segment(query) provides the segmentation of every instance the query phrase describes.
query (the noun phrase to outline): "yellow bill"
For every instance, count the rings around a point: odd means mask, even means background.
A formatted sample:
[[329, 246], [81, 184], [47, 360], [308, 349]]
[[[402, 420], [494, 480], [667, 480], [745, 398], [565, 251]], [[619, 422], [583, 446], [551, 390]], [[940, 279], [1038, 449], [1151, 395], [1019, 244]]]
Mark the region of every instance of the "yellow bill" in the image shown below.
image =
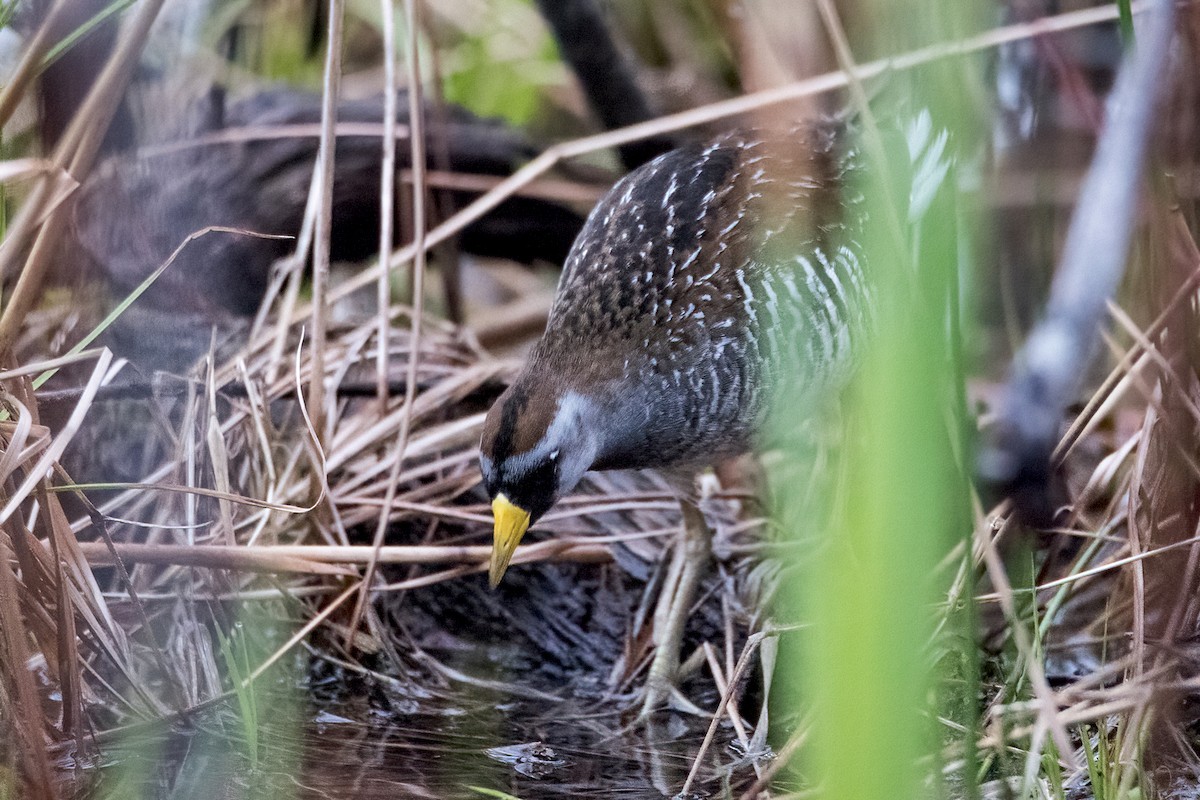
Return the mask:
[[530, 524], [530, 513], [509, 501], [503, 493], [496, 496], [492, 503], [494, 518], [494, 540], [489, 573], [489, 583], [493, 588], [497, 586], [506, 571], [515, 550]]

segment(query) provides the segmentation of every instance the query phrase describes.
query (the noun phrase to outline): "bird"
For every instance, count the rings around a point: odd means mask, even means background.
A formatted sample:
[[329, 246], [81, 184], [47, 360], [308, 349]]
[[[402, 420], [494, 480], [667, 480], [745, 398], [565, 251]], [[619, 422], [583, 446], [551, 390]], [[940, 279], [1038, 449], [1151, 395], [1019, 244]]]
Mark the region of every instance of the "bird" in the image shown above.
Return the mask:
[[[852, 373], [871, 323], [874, 295], [862, 256], [863, 200], [859, 187], [863, 159], [851, 142], [844, 118], [825, 118], [782, 130], [735, 130], [667, 152], [625, 176], [594, 207], [567, 256], [544, 332], [518, 374], [486, 414], [480, 441], [480, 469], [495, 519], [489, 582], [497, 586], [525, 532], [591, 470], [656, 468], [667, 472], [678, 486], [684, 527], [677, 545], [686, 563], [674, 586], [662, 589], [659, 607], [669, 606], [648, 675], [643, 716], [665, 699], [677, 671], [686, 615], [710, 557], [711, 536], [689, 478], [722, 459], [754, 451], [761, 443], [764, 418], [781, 397], [794, 404], [842, 387]], [[909, 155], [925, 161], [925, 184], [941, 179], [944, 145], [926, 121], [915, 140], [909, 132]], [[914, 182], [913, 199], [924, 189]]]

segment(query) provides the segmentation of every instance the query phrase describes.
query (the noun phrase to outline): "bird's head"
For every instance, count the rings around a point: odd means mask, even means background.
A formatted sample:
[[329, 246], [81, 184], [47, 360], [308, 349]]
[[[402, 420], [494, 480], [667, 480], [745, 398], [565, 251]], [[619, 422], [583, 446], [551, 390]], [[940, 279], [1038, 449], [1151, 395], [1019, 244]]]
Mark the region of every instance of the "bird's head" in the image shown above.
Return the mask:
[[489, 411], [484, 424], [480, 447], [480, 465], [485, 487], [491, 499], [494, 516], [494, 541], [489, 574], [490, 585], [496, 586], [502, 577], [518, 544], [528, 528], [542, 516], [561, 496], [571, 491], [594, 462], [599, 450], [599, 432], [592, 402], [575, 392], [553, 393], [518, 382], [509, 388]]

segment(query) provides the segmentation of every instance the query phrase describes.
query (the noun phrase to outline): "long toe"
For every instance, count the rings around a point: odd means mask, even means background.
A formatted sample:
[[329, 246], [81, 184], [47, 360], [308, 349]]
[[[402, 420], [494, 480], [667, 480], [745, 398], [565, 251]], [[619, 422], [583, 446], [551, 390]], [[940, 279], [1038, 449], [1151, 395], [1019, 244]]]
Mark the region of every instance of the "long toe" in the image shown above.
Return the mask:
[[[679, 676], [679, 655], [683, 646], [686, 627], [700, 585], [709, 568], [712, 549], [712, 534], [699, 508], [689, 501], [681, 501], [683, 516], [683, 535], [675, 545], [682, 552], [682, 568], [678, 573], [677, 580], [664, 582], [659, 605], [666, 613], [656, 613], [654, 634], [656, 649], [649, 669], [640, 719], [644, 719], [656, 710], [672, 695], [679, 695], [674, 686]], [[685, 701], [683, 707], [693, 705]]]

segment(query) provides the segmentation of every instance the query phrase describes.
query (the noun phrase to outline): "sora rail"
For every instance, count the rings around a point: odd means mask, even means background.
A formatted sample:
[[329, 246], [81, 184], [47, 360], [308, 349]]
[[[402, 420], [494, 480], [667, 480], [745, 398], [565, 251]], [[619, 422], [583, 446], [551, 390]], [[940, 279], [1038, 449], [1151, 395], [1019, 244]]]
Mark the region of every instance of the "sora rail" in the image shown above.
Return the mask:
[[[546, 329], [517, 378], [489, 410], [481, 438], [481, 470], [496, 519], [489, 580], [499, 582], [523, 533], [590, 470], [660, 468], [674, 473], [686, 487], [704, 466], [753, 449], [765, 411], [784, 392], [798, 401], [836, 387], [850, 374], [858, 345], [870, 323], [872, 301], [858, 246], [863, 203], [855, 188], [856, 154], [846, 149], [843, 125], [831, 120], [778, 134], [737, 132], [668, 152], [621, 179], [594, 209], [568, 255]], [[687, 612], [708, 560], [710, 535], [691, 491], [680, 491], [685, 526], [678, 546], [687, 555], [676, 585], [663, 588], [659, 604], [669, 606], [651, 666], [643, 712], [649, 712], [665, 697], [676, 670]], [[930, 151], [909, 138], [910, 156]]]

